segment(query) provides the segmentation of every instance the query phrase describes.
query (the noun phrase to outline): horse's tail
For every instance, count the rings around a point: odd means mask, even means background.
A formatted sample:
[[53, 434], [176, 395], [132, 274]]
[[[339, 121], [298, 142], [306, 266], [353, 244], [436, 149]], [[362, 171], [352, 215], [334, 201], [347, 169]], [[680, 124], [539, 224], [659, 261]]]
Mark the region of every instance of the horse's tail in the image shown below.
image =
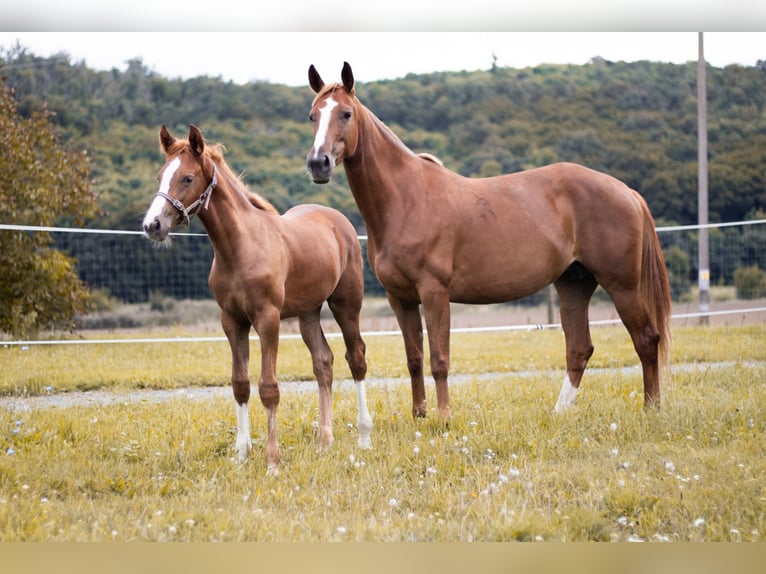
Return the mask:
[[667, 370], [669, 357], [669, 350], [671, 339], [670, 321], [671, 311], [671, 296], [667, 269], [653, 218], [645, 201], [640, 197], [644, 216], [642, 269], [640, 283], [640, 290], [649, 310], [651, 316], [659, 333], [658, 356], [658, 362], [661, 370]]

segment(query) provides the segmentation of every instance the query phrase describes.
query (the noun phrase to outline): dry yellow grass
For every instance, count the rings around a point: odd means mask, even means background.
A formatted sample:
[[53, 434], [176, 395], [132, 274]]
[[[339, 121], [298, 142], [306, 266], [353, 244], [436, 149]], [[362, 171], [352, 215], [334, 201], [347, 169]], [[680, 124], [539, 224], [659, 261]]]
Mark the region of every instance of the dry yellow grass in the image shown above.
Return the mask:
[[[372, 451], [356, 450], [356, 394], [346, 382], [334, 394], [336, 444], [327, 452], [316, 452], [314, 425], [318, 412], [316, 392], [293, 392], [291, 383], [284, 383], [278, 425], [283, 457], [282, 474], [267, 478], [263, 454], [265, 419], [256, 397], [251, 408], [254, 451], [245, 464], [234, 463], [234, 408], [225, 386], [205, 400], [181, 393], [162, 403], [128, 394], [110, 403], [24, 410], [6, 398], [0, 407], [0, 541], [442, 541], [577, 540], [726, 541], [763, 539], [766, 499], [762, 477], [766, 477], [764, 327], [676, 329], [673, 357], [680, 363], [664, 387], [661, 411], [643, 410], [640, 374], [623, 328], [594, 329], [597, 350], [574, 409], [558, 417], [551, 412], [563, 374], [563, 339], [558, 331], [454, 336], [453, 348], [452, 422], [445, 428], [433, 413], [426, 421], [412, 421], [399, 337], [368, 340], [372, 380], [367, 396], [375, 422]], [[133, 389], [227, 384], [229, 360], [225, 342], [156, 349], [126, 345], [62, 348], [3, 349], [2, 389], [5, 394], [32, 389], [116, 388], [122, 394]], [[280, 369], [284, 380], [310, 380], [310, 360], [298, 341], [280, 346]], [[341, 360], [336, 361], [338, 381], [348, 377]], [[433, 407], [433, 386], [428, 386], [429, 401]]]

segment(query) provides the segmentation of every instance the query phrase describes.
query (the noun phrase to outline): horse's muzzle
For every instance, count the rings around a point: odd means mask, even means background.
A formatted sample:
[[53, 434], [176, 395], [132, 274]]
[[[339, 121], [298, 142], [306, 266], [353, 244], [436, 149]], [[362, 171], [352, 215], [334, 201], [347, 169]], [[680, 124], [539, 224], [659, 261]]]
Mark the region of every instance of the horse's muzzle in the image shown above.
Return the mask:
[[313, 179], [314, 183], [321, 184], [327, 183], [330, 181], [335, 164], [332, 158], [326, 154], [310, 154], [307, 158], [307, 167]]
[[163, 229], [162, 225], [158, 218], [154, 218], [143, 223], [143, 229], [147, 237], [151, 240], [161, 242], [165, 240], [167, 236], [167, 234]]

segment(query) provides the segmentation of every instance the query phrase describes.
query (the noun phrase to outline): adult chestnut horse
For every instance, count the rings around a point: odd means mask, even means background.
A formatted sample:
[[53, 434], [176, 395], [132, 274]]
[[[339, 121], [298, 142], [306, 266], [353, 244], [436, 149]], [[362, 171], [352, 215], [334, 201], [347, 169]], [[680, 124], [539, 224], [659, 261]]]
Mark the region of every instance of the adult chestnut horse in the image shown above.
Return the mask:
[[221, 323], [232, 350], [232, 383], [238, 423], [236, 446], [240, 460], [244, 460], [252, 448], [249, 428], [248, 405], [250, 386], [248, 371], [250, 330], [253, 326], [259, 337], [261, 353], [261, 372], [258, 386], [260, 398], [267, 412], [268, 432], [266, 455], [269, 472], [276, 474], [280, 458], [276, 430], [276, 416], [280, 395], [276, 375], [276, 363], [281, 318], [298, 317], [301, 335], [311, 354], [320, 397], [319, 445], [326, 448], [333, 441], [331, 396], [333, 355], [325, 339], [320, 323], [320, 309], [326, 300], [341, 329], [347, 351], [346, 357], [357, 386], [359, 414], [359, 446], [369, 448], [372, 423], [366, 404], [364, 379], [366, 374], [365, 345], [360, 334], [359, 319], [363, 296], [363, 278], [361, 250], [355, 229], [342, 214], [330, 208], [314, 205], [296, 206], [280, 216], [274, 207], [261, 197], [249, 191], [223, 160], [221, 145], [207, 146], [199, 129], [192, 125], [187, 140], [176, 139], [163, 124], [159, 134], [160, 145], [167, 159], [158, 176], [160, 188], [143, 221], [143, 228], [150, 239], [162, 242], [176, 225], [198, 214], [213, 246], [214, 257], [209, 277], [209, 286], [221, 309]]
[[316, 95], [309, 115], [314, 127], [314, 142], [306, 163], [315, 183], [328, 183], [337, 164], [343, 163], [351, 190], [368, 230], [368, 260], [385, 290], [402, 331], [412, 385], [414, 417], [427, 415], [423, 376], [423, 344], [420, 303], [424, 310], [439, 412], [445, 418], [449, 417], [448, 377], [450, 329], [450, 302], [485, 304], [508, 301], [530, 295], [554, 282], [560, 299], [561, 320], [566, 340], [566, 376], [555, 408], [556, 412], [572, 406], [593, 348], [589, 331], [588, 304], [599, 283], [609, 293], [631, 337], [643, 369], [645, 405], [660, 403], [660, 371], [668, 356], [670, 299], [667, 272], [651, 214], [642, 197], [617, 179], [575, 164], [563, 163], [491, 178], [467, 178], [450, 171], [429, 157], [415, 154], [356, 97], [352, 67], [344, 63], [341, 83], [326, 85], [313, 65], [309, 68], [309, 83]]

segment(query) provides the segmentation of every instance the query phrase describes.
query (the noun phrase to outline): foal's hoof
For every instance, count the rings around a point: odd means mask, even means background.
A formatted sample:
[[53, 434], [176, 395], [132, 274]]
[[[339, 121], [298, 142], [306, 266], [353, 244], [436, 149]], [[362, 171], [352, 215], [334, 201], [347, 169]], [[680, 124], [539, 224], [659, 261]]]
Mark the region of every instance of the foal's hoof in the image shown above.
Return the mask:
[[334, 441], [334, 438], [331, 426], [323, 427], [320, 426], [318, 431], [317, 442], [317, 447], [319, 451], [324, 451], [330, 448]]
[[266, 475], [272, 477], [278, 477], [279, 473], [279, 468], [278, 464], [269, 463], [268, 465], [267, 463]]
[[237, 454], [237, 458], [238, 462], [242, 463], [246, 461], [252, 449], [252, 444], [249, 440], [242, 443], [238, 443], [236, 446]]

